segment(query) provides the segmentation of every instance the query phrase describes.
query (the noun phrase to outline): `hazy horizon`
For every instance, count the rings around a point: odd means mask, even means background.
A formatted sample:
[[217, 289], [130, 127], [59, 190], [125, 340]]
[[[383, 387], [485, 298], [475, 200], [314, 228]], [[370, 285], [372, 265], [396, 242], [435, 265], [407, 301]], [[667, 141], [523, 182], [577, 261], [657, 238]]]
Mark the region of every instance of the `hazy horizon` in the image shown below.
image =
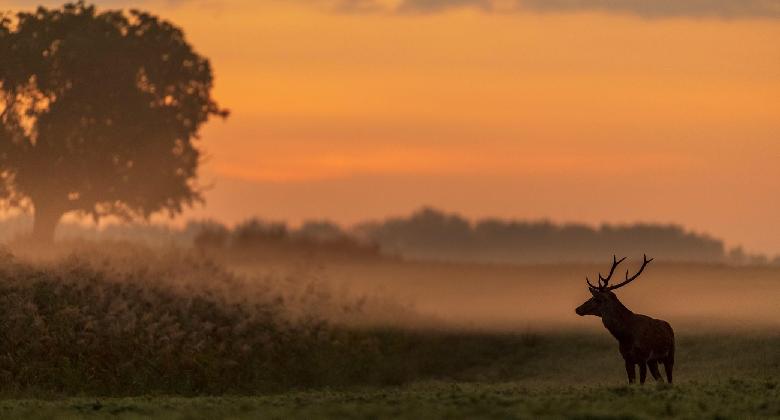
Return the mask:
[[[203, 128], [200, 140], [208, 157], [201, 171], [201, 184], [214, 186], [206, 193], [207, 206], [188, 211], [179, 219], [211, 217], [230, 224], [253, 216], [295, 223], [305, 219], [328, 219], [343, 224], [406, 214], [426, 204], [473, 218], [488, 217], [587, 223], [677, 223], [757, 253], [780, 254], [780, 198], [775, 193], [780, 175], [780, 58], [774, 46], [780, 38], [777, 10], [762, 2], [682, 2], [655, 8], [629, 1], [610, 8], [597, 1], [569, 3], [446, 1], [300, 1], [107, 0], [95, 2], [102, 7], [140, 7], [178, 24], [199, 52], [211, 59], [216, 77], [215, 95], [232, 113], [228, 121], [214, 121]], [[6, 8], [31, 8], [31, 2], [13, 0]]]

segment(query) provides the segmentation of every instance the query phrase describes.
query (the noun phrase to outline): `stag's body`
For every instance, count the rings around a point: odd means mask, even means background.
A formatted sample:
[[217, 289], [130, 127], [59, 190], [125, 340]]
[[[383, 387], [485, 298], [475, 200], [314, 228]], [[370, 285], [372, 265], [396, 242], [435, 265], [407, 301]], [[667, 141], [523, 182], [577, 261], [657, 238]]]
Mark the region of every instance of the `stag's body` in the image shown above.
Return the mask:
[[639, 365], [640, 379], [640, 384], [645, 382], [647, 367], [656, 380], [662, 380], [658, 367], [658, 363], [663, 364], [665, 369], [668, 382], [672, 383], [672, 373], [674, 362], [674, 337], [672, 328], [666, 321], [655, 319], [645, 315], [635, 314], [625, 307], [612, 292], [607, 292], [614, 296], [613, 303], [607, 311], [603, 312], [601, 316], [603, 324], [612, 335], [618, 340], [620, 353], [624, 359], [629, 383], [633, 383], [635, 379], [635, 365]]
[[621, 261], [614, 260], [609, 276], [605, 279], [599, 275], [600, 283], [598, 287], [592, 285], [588, 282], [592, 298], [576, 309], [576, 313], [582, 316], [587, 315], [593, 315], [601, 317], [604, 325], [607, 329], [619, 342], [619, 350], [625, 361], [625, 366], [629, 383], [635, 382], [635, 366], [639, 365], [640, 377], [640, 384], [645, 382], [646, 374], [648, 367], [655, 380], [663, 380], [658, 369], [659, 362], [664, 365], [668, 382], [672, 384], [672, 375], [674, 363], [674, 335], [671, 326], [665, 321], [634, 313], [624, 306], [611, 290], [622, 286], [635, 279], [650, 261], [645, 258], [643, 265], [637, 274], [630, 279], [626, 273], [626, 281], [615, 286], [609, 287], [608, 282], [615, 268]]

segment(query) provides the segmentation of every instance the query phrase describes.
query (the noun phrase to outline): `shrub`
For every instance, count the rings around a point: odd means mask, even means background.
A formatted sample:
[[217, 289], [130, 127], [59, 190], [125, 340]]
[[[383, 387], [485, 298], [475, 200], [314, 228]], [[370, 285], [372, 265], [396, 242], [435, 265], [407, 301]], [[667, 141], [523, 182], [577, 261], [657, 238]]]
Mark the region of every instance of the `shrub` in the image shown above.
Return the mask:
[[65, 395], [122, 396], [149, 394], [207, 395], [228, 394], [254, 394], [308, 388], [398, 384], [426, 378], [464, 378], [468, 371], [508, 356], [516, 367], [516, 355], [535, 350], [522, 336], [493, 336], [380, 326], [383, 322], [371, 311], [423, 326], [400, 306], [380, 300], [347, 298], [333, 295], [325, 287], [304, 276], [292, 279], [243, 278], [196, 253], [171, 249], [164, 252], [121, 243], [81, 244], [52, 262], [30, 262], [0, 251], [0, 394], [15, 396]]

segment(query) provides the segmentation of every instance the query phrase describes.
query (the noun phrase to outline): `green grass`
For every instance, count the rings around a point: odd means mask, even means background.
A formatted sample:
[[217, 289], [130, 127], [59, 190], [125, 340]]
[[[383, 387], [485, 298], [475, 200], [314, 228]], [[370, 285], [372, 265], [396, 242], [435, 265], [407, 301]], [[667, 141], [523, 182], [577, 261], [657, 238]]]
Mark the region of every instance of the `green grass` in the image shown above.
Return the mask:
[[[644, 385], [626, 386], [622, 363], [615, 344], [607, 334], [572, 334], [563, 332], [532, 334], [491, 334], [385, 330], [360, 332], [376, 342], [357, 353], [336, 355], [313, 352], [323, 358], [322, 365], [333, 363], [329, 375], [313, 381], [318, 385], [299, 386], [282, 392], [251, 395], [185, 396], [153, 395], [119, 398], [88, 396], [74, 397], [66, 394], [34, 395], [37, 399], [22, 399], [9, 395], [0, 400], [0, 418], [49, 418], [174, 419], [337, 418], [410, 418], [502, 418], [620, 419], [671, 418], [709, 419], [780, 418], [780, 338], [772, 333], [695, 335], [683, 334], [678, 338], [679, 348], [675, 385], [657, 384], [651, 379]], [[293, 383], [298, 375], [311, 375], [303, 368], [291, 371], [288, 380]], [[362, 351], [370, 346], [377, 351], [369, 356]], [[353, 360], [353, 366], [344, 366], [344, 360]]]
[[38, 400], [0, 400], [0, 416], [5, 418], [142, 419], [180, 419], [333, 418], [341, 419], [360, 418], [465, 418], [641, 419], [650, 418], [733, 419], [780, 417], [780, 387], [776, 381], [742, 380], [733, 379], [713, 382], [688, 382], [673, 386], [650, 384], [644, 386], [562, 387], [530, 387], [517, 382], [491, 384], [444, 382], [424, 383], [400, 387], [343, 391], [324, 390], [251, 397], [206, 397], [192, 398], [170, 397], [103, 399], [88, 398], [59, 400], [46, 402]]

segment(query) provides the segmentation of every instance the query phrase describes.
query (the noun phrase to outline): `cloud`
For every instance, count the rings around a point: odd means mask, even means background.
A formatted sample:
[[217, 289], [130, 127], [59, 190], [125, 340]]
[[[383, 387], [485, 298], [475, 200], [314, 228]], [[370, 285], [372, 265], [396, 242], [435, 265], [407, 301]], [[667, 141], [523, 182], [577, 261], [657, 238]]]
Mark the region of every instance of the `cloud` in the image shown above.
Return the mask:
[[[220, 0], [86, 0], [86, 4], [94, 4], [99, 8], [105, 9], [116, 8], [130, 9], [130, 8], [154, 6], [175, 7], [184, 5], [209, 6], [215, 6], [221, 4]], [[76, 0], [10, 0], [2, 3], [5, 7], [6, 3], [12, 7], [26, 9], [33, 9], [39, 6], [51, 8], [60, 8], [64, 3], [76, 2]]]
[[397, 11], [403, 13], [434, 13], [443, 11], [454, 8], [465, 7], [477, 8], [486, 11], [493, 11], [495, 7], [493, 0], [405, 0], [397, 6]]
[[386, 10], [386, 8], [376, 0], [342, 0], [337, 2], [332, 6], [334, 11], [346, 13], [368, 13], [381, 12]]
[[381, 0], [339, 0], [337, 10], [355, 12], [373, 12], [380, 11], [403, 14], [433, 14], [459, 8], [470, 8], [492, 13], [509, 13], [520, 12], [543, 13], [563, 13], [596, 12], [632, 15], [650, 19], [683, 17], [681, 18], [709, 18], [732, 19], [759, 18], [780, 19], [780, 0], [402, 0], [393, 5]]
[[[592, 12], [631, 15], [648, 19], [676, 18], [761, 19], [780, 19], [780, 0], [273, 0], [277, 2], [295, 2], [306, 5], [324, 6], [335, 13], [370, 13], [407, 15], [412, 14], [434, 14], [456, 9], [470, 8], [489, 13], [573, 13]], [[229, 7], [235, 0], [89, 0], [102, 7], [128, 7], [132, 6], [147, 7], [152, 6], [175, 7], [185, 5], [194, 5], [205, 8]], [[33, 3], [56, 7], [67, 0], [7, 0], [12, 6], [31, 7]]]

